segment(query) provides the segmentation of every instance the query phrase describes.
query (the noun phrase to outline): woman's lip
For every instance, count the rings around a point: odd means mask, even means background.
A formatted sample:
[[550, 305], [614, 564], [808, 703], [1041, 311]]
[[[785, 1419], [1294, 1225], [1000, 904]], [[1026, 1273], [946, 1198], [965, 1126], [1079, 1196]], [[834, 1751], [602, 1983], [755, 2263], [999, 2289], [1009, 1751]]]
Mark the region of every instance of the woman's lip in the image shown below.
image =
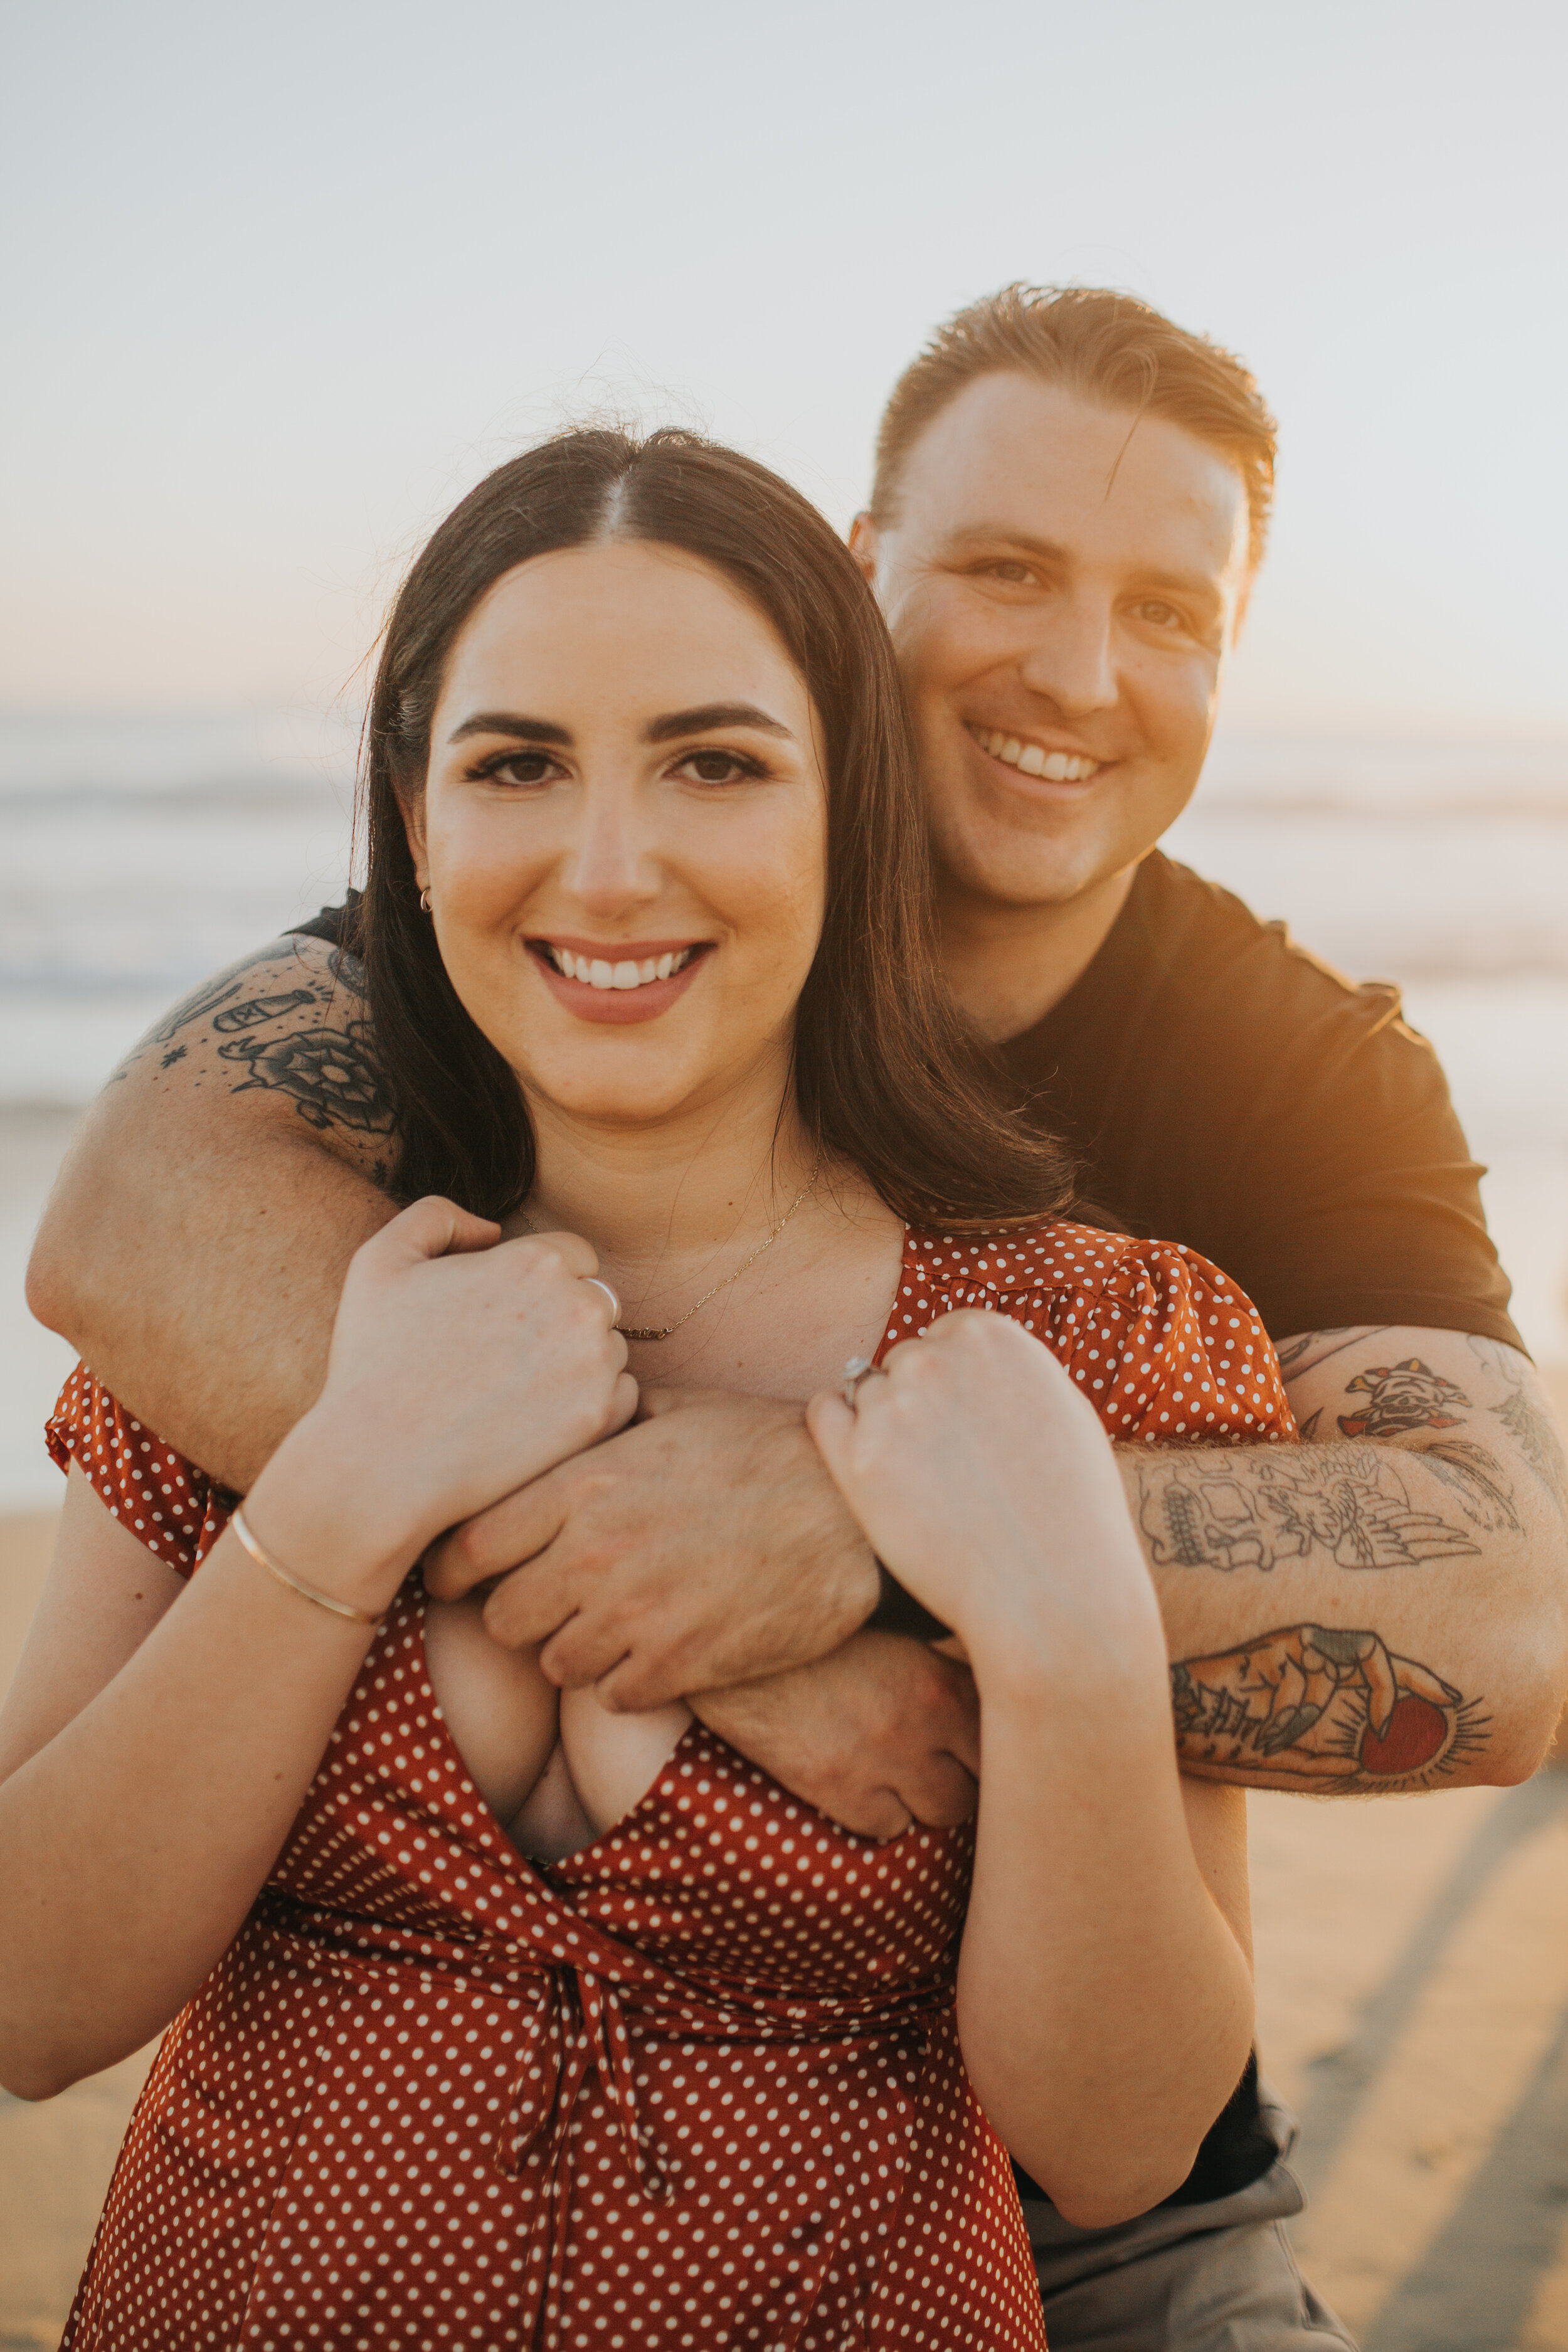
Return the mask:
[[[689, 961], [667, 980], [651, 982], [626, 990], [595, 988], [592, 983], [566, 978], [543, 951], [544, 941], [529, 941], [530, 957], [547, 987], [561, 1004], [582, 1020], [606, 1025], [621, 1025], [656, 1019], [685, 992], [707, 960], [701, 950], [712, 942], [697, 943]], [[678, 952], [695, 943], [682, 942], [660, 949], [656, 952]], [[552, 940], [548, 944], [568, 946], [572, 942]]]

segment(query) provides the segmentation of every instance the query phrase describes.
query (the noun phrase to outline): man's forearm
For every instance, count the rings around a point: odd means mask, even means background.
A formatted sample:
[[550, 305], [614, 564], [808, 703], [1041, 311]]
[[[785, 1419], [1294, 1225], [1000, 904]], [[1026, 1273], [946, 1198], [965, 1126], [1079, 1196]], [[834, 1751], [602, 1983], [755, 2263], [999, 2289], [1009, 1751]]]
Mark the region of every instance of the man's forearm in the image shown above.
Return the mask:
[[1123, 1449], [1122, 1475], [1164, 1612], [1183, 1769], [1209, 1777], [1323, 1793], [1509, 1781], [1527, 1776], [1550, 1738], [1567, 1677], [1568, 1496], [1559, 1445], [1523, 1357], [1460, 1335], [1404, 1332], [1310, 1335], [1321, 1343], [1291, 1389], [1308, 1444], [1238, 1449]]
[[355, 967], [319, 940], [279, 942], [206, 984], [150, 1032], [86, 1117], [47, 1209], [29, 1272], [29, 1302], [39, 1319], [63, 1334], [131, 1412], [201, 1467], [242, 1492], [320, 1389], [338, 1296], [350, 1256], [395, 1210], [381, 1184], [389, 1154], [391, 1115], [364, 1034]]

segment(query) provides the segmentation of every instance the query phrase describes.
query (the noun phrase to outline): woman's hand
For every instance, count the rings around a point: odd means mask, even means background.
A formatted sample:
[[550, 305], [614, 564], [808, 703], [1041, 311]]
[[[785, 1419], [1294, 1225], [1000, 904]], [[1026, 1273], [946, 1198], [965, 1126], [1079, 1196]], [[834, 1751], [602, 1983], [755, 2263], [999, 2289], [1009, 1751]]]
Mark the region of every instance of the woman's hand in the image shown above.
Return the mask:
[[260, 1540], [307, 1580], [316, 1581], [303, 1559], [338, 1559], [344, 1574], [321, 1570], [327, 1591], [356, 1601], [374, 1587], [385, 1601], [421, 1551], [445, 1529], [626, 1424], [635, 1412], [637, 1394], [606, 1290], [595, 1282], [596, 1254], [584, 1238], [563, 1233], [499, 1241], [499, 1227], [435, 1196], [413, 1204], [355, 1254], [342, 1291], [322, 1394], [258, 1479], [246, 1512]]
[[1110, 1444], [1090, 1403], [1049, 1350], [1005, 1316], [966, 1309], [938, 1321], [921, 1338], [893, 1349], [882, 1372], [861, 1380], [853, 1410], [832, 1392], [813, 1399], [807, 1420], [828, 1468], [876, 1551], [909, 1591], [959, 1633], [976, 1665], [1013, 1634], [1063, 1612], [1083, 1626], [1103, 1612], [1113, 1622], [1131, 1608], [1158, 1630], [1152, 1591], [1131, 1525]]

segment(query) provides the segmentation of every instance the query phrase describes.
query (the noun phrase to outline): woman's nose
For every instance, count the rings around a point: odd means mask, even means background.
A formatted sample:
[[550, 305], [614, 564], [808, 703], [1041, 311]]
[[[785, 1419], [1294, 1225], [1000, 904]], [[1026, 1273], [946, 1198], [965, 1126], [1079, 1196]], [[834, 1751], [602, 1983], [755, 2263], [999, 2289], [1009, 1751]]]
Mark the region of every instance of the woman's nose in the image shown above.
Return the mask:
[[660, 886], [659, 866], [645, 814], [639, 812], [634, 796], [619, 791], [590, 789], [584, 797], [580, 824], [564, 863], [562, 880], [587, 911], [607, 917], [655, 897]]

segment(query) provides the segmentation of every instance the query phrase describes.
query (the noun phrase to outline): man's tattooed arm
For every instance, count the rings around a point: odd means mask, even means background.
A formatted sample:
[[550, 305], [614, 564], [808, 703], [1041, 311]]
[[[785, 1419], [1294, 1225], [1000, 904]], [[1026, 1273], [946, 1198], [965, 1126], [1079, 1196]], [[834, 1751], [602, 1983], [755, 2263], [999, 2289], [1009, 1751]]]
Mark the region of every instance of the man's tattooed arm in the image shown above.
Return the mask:
[[276, 941], [196, 990], [154, 1027], [84, 1118], [45, 1216], [28, 1276], [34, 1313], [66, 1336], [132, 1412], [205, 1469], [241, 1490], [318, 1391], [342, 1275], [353, 1250], [395, 1213], [395, 1138], [392, 1098], [370, 1037], [358, 964], [313, 936]]
[[1483, 1755], [1489, 1721], [1481, 1700], [1468, 1697], [1427, 1667], [1390, 1651], [1375, 1632], [1304, 1624], [1262, 1633], [1248, 1643], [1212, 1655], [1182, 1659], [1172, 1666], [1173, 1698], [1182, 1769], [1191, 1775], [1315, 1793], [1386, 1792], [1438, 1786]]
[[158, 1049], [161, 1075], [184, 1063], [182, 1081], [224, 1083], [232, 1093], [268, 1089], [284, 1097], [321, 1139], [383, 1186], [391, 1180], [395, 1107], [363, 1011], [363, 966], [347, 951], [302, 937], [274, 943], [199, 987], [150, 1030], [113, 1075], [120, 1083]]
[[[1568, 1676], [1568, 1480], [1560, 1440], [1528, 1360], [1500, 1343], [1433, 1328], [1351, 1327], [1297, 1336], [1279, 1350], [1303, 1443], [1225, 1448], [1173, 1444], [1121, 1449], [1124, 1482], [1164, 1612], [1172, 1656], [1190, 1678], [1183, 1763], [1215, 1776], [1273, 1785], [1356, 1789], [1401, 1781], [1411, 1749], [1391, 1738], [1374, 1703], [1408, 1667], [1408, 1696], [1452, 1709], [1452, 1738], [1417, 1768], [1429, 1780], [1507, 1781], [1531, 1769], [1549, 1737]], [[1289, 1709], [1259, 1730], [1258, 1694], [1232, 1727], [1241, 1745], [1226, 1747], [1219, 1732], [1237, 1706], [1239, 1660], [1282, 1659], [1279, 1644], [1304, 1642], [1313, 1627], [1332, 1640], [1373, 1643], [1313, 1720], [1338, 1729], [1312, 1732], [1309, 1755], [1264, 1763], [1259, 1740], [1279, 1738]], [[1352, 1769], [1342, 1738], [1354, 1690], [1369, 1691], [1370, 1746]], [[1295, 1630], [1260, 1637], [1258, 1579], [1268, 1578], [1266, 1624]], [[1487, 1692], [1485, 1713], [1458, 1692]], [[1369, 1577], [1378, 1594], [1369, 1632]]]

